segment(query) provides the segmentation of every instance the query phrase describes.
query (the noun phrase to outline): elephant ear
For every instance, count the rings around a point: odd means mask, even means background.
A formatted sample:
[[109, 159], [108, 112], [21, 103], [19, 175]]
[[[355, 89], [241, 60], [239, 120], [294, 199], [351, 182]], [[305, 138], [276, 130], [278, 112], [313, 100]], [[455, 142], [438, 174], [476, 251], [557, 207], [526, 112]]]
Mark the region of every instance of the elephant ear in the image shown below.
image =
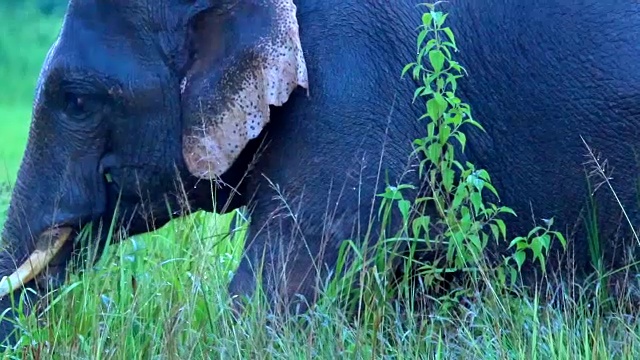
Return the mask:
[[280, 106], [286, 102], [294, 89], [298, 86], [308, 89], [307, 71], [300, 40], [295, 6], [291, 0], [258, 0], [232, 1], [227, 0], [226, 5], [217, 5], [200, 13], [193, 19], [190, 48], [192, 59], [181, 84], [183, 127], [183, 156], [190, 172], [199, 178], [214, 179], [223, 174], [233, 163], [247, 143], [258, 136], [270, 118], [270, 105]]

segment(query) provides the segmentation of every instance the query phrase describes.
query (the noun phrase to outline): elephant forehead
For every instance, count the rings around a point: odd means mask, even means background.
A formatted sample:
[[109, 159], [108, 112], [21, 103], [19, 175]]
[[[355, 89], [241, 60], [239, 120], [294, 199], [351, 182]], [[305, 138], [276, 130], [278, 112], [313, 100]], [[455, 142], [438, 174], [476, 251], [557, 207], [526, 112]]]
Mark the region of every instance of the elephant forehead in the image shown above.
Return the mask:
[[178, 1], [162, 0], [74, 0], [70, 0], [68, 7], [68, 14], [79, 13], [89, 15], [95, 14], [107, 15], [109, 11], [117, 11], [112, 14], [113, 17], [128, 18], [141, 17], [156, 10], [168, 7], [172, 3], [179, 3]]
[[117, 39], [121, 42], [125, 38], [130, 40], [147, 38], [178, 31], [183, 24], [184, 16], [190, 6], [181, 1], [167, 1], [159, 0], [155, 1], [143, 0], [71, 0], [68, 7], [65, 26], [70, 22], [76, 23], [80, 28], [92, 29], [96, 32], [103, 34], [105, 39]]

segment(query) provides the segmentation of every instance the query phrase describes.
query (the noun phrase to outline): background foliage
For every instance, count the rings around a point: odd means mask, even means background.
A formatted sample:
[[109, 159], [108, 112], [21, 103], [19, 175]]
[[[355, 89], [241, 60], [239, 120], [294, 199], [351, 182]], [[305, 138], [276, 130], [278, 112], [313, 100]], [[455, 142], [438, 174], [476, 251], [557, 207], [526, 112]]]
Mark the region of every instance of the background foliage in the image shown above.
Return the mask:
[[29, 107], [33, 98], [34, 88], [39, 71], [48, 50], [58, 33], [61, 22], [66, 1], [54, 0], [29, 0], [25, 1], [13, 0], [4, 0], [0, 5], [0, 65], [0, 82], [5, 90], [0, 93], [0, 106], [24, 106]]
[[67, 1], [62, 0], [1, 0], [0, 5], [0, 87], [0, 150], [0, 225], [2, 224], [8, 203], [8, 188], [6, 184], [14, 181], [27, 138], [31, 109], [37, 77], [48, 50], [58, 33]]

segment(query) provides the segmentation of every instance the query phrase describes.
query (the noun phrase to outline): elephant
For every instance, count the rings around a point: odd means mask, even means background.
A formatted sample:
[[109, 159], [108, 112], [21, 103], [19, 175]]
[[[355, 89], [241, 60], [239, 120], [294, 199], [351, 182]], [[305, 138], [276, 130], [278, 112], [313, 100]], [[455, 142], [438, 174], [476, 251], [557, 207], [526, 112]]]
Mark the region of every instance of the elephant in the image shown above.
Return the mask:
[[[316, 296], [315, 278], [332, 274], [342, 240], [357, 239], [380, 224], [374, 213], [386, 184], [409, 183], [417, 186], [410, 196], [419, 196], [425, 188], [411, 158], [414, 139], [426, 136], [424, 106], [410, 98], [419, 83], [399, 73], [416, 58], [415, 40], [423, 11], [417, 1], [349, 0], [133, 0], [69, 1], [59, 35], [47, 54], [38, 79], [28, 142], [11, 197], [0, 256], [0, 275], [18, 281], [2, 284], [2, 309], [25, 289], [59, 284], [79, 246], [74, 240], [81, 226], [95, 227], [98, 246], [105, 240], [105, 223], [125, 227], [129, 236], [161, 227], [186, 208], [224, 214], [246, 206], [251, 219], [241, 262], [229, 286], [230, 295], [251, 295], [257, 283], [257, 262], [265, 260], [263, 283], [274, 285], [271, 299]], [[589, 272], [589, 257], [584, 213], [591, 194], [597, 202], [599, 230], [610, 266], [624, 261], [617, 253], [632, 229], [621, 219], [622, 209], [633, 224], [638, 222], [637, 183], [640, 168], [634, 152], [640, 141], [640, 3], [631, 1], [509, 0], [451, 0], [441, 4], [460, 50], [454, 54], [468, 74], [459, 81], [457, 95], [469, 104], [485, 131], [467, 128], [467, 147], [458, 157], [488, 171], [503, 203], [519, 214], [506, 220], [510, 234], [526, 234], [534, 222], [553, 218], [558, 229], [569, 234], [574, 269]], [[612, 192], [604, 185], [594, 192], [587, 185], [592, 168], [586, 143], [609, 167]], [[6, 338], [13, 327], [2, 321], [1, 335]], [[281, 274], [287, 275], [283, 286], [278, 285]]]

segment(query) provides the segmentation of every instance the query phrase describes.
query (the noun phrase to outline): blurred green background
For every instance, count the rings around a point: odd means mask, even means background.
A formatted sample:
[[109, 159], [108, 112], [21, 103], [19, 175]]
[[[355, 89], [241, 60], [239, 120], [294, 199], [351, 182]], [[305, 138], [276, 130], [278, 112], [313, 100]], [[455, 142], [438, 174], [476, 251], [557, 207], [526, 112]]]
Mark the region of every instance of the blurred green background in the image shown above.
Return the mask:
[[0, 90], [0, 150], [0, 225], [2, 224], [9, 198], [8, 185], [14, 182], [24, 149], [28, 133], [32, 104], [35, 91], [35, 86], [40, 69], [49, 48], [57, 36], [67, 4], [67, 0], [0, 0]]

